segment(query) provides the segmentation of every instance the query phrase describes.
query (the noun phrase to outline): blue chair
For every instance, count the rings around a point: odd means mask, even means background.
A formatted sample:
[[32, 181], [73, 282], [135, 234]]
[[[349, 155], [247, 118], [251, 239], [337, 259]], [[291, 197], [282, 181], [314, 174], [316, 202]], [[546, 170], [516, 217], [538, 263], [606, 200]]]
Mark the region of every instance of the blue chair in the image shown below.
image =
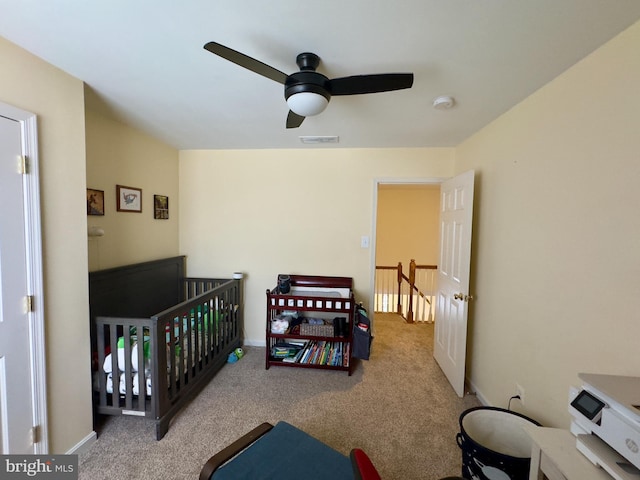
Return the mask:
[[310, 480], [381, 480], [365, 453], [359, 449], [352, 450], [349, 457], [345, 456], [318, 440], [288, 423], [281, 421], [274, 426], [268, 423], [261, 424], [210, 458], [203, 467], [199, 476], [199, 480], [237, 480], [241, 479], [262, 480], [298, 480], [302, 478]]

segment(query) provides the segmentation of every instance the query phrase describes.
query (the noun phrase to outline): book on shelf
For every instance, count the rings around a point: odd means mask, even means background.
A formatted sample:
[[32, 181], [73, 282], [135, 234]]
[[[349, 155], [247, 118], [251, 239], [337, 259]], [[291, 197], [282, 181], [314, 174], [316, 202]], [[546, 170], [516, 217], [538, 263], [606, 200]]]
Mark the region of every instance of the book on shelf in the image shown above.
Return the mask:
[[277, 342], [271, 349], [271, 357], [275, 359], [280, 359], [284, 361], [290, 361], [294, 358], [304, 349], [305, 343], [303, 342]]
[[349, 364], [349, 342], [333, 341], [309, 340], [305, 342], [279, 342], [274, 345], [271, 350], [271, 358], [288, 363], [296, 363], [310, 365], [345, 367]]
[[292, 357], [287, 357], [283, 358], [283, 362], [290, 363], [297, 363], [299, 362], [301, 357], [304, 352], [304, 348], [300, 348], [296, 354]]
[[305, 347], [302, 352], [302, 354], [298, 359], [297, 363], [304, 363], [305, 360], [309, 353], [310, 345], [310, 341]]

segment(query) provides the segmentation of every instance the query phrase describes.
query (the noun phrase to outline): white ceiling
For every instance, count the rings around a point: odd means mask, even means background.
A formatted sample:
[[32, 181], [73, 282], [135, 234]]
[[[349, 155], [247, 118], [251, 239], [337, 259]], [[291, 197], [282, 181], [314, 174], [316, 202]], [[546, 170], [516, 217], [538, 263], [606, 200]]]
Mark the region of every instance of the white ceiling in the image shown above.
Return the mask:
[[[291, 148], [318, 148], [300, 144], [299, 135], [339, 135], [340, 144], [320, 147], [440, 147], [455, 146], [640, 18], [640, 0], [327, 0], [312, 2], [297, 0], [0, 0], [0, 35], [87, 83], [89, 104], [180, 149]], [[287, 110], [282, 85], [223, 60], [202, 48], [207, 41], [216, 41], [289, 73], [296, 72], [295, 55], [304, 51], [314, 52], [323, 59], [318, 70], [330, 78], [368, 73], [413, 72], [416, 80], [410, 90], [333, 98], [324, 113], [306, 119], [299, 129], [284, 129]], [[432, 109], [434, 97], [444, 94], [455, 96], [456, 108], [446, 111]]]

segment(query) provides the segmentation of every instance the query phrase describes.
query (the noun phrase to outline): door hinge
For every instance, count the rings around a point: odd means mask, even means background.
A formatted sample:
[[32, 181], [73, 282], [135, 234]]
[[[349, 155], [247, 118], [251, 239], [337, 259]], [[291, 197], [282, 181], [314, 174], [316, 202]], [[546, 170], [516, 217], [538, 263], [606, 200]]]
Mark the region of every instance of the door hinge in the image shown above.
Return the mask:
[[25, 297], [25, 309], [26, 313], [29, 313], [34, 312], [34, 297], [33, 295], [29, 295]]
[[40, 427], [38, 424], [37, 426], [33, 426], [31, 429], [31, 436], [32, 444], [36, 444], [40, 442]]
[[29, 173], [29, 164], [28, 159], [29, 158], [24, 155], [19, 155], [18, 158], [18, 173], [23, 175]]

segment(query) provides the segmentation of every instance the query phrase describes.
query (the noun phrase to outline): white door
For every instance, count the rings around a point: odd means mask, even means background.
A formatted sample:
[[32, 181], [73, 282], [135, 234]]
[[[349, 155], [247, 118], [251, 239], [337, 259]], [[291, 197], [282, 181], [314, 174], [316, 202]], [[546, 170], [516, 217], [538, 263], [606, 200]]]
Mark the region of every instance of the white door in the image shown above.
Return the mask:
[[32, 351], [32, 325], [33, 315], [26, 301], [31, 289], [28, 262], [32, 258], [27, 251], [28, 209], [25, 209], [25, 184], [19, 160], [24, 153], [23, 149], [22, 126], [20, 122], [0, 115], [0, 203], [2, 211], [0, 218], [0, 454], [18, 454], [39, 453], [35, 447], [34, 436], [34, 392], [32, 386], [34, 377]]
[[456, 392], [461, 398], [464, 394], [467, 329], [468, 302], [471, 298], [469, 288], [474, 182], [474, 171], [468, 171], [441, 184], [440, 223], [440, 255], [438, 273], [438, 292], [436, 302], [436, 316], [434, 338], [434, 357]]

